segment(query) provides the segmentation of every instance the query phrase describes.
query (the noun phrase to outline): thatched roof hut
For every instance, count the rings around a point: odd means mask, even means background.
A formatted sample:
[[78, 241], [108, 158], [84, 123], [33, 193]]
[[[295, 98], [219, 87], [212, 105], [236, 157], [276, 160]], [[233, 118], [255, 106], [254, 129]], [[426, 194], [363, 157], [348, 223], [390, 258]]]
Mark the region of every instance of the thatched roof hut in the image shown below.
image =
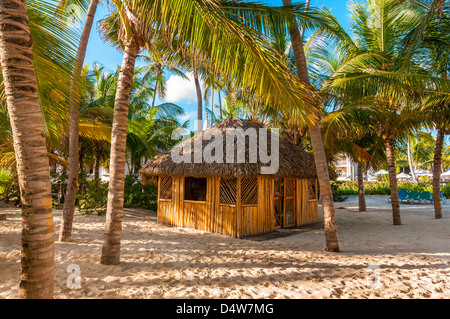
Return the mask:
[[[256, 163], [249, 162], [249, 153], [246, 154], [244, 163], [226, 163], [227, 151], [225, 143], [223, 143], [223, 158], [222, 163], [208, 163], [204, 161], [200, 163], [194, 163], [194, 137], [183, 142], [179, 145], [180, 149], [186, 150], [190, 148], [190, 158], [192, 159], [190, 163], [175, 163], [172, 158], [172, 153], [169, 151], [157, 156], [145, 164], [139, 173], [143, 182], [146, 183], [150, 181], [152, 177], [169, 175], [174, 176], [214, 176], [247, 177], [261, 175], [261, 168], [269, 165], [261, 162], [259, 155]], [[283, 138], [279, 138], [279, 167], [276, 173], [266, 175], [282, 178], [288, 177], [303, 178], [317, 178], [316, 170], [313, 156], [309, 153], [300, 149], [288, 140]], [[251, 120], [245, 120], [235, 117], [231, 117], [205, 131], [196, 135], [206, 137], [218, 133], [222, 135], [223, 141], [225, 141], [227, 129], [243, 129], [235, 131], [238, 138], [243, 138], [250, 127], [256, 130], [264, 127], [262, 125]], [[268, 133], [267, 144], [269, 154], [271, 150], [271, 137], [273, 133], [269, 129]], [[211, 142], [203, 139], [202, 150], [205, 150]], [[246, 142], [246, 150], [250, 149], [248, 136]], [[235, 158], [237, 158], [236, 148], [234, 148]], [[185, 148], [188, 143], [191, 147]]]
[[289, 227], [318, 221], [317, 208], [317, 175], [313, 156], [307, 152], [298, 148], [288, 140], [280, 137], [256, 122], [232, 117], [180, 143], [172, 150], [155, 157], [144, 165], [139, 173], [143, 183], [153, 182], [158, 184], [158, 221], [162, 223], [223, 233], [239, 237], [270, 231], [278, 227]]

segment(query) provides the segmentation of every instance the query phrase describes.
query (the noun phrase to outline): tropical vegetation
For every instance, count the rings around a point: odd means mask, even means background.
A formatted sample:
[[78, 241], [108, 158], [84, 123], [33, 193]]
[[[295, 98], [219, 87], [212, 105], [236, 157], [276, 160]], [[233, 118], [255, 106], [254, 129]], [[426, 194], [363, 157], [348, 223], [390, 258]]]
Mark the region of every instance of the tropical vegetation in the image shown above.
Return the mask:
[[[346, 195], [358, 194], [360, 211], [366, 211], [365, 194], [389, 194], [392, 199], [392, 220], [394, 225], [401, 225], [398, 189], [431, 191], [434, 196], [435, 218], [443, 217], [439, 191], [450, 197], [449, 187], [441, 185], [441, 173], [450, 166], [450, 147], [444, 138], [450, 131], [450, 62], [450, 1], [370, 0], [349, 4], [350, 25], [347, 31], [327, 8], [316, 8], [308, 1], [301, 3], [283, 0], [276, 6], [241, 0], [111, 0], [106, 3], [110, 13], [97, 24], [102, 39], [120, 52], [123, 58], [120, 68], [111, 70], [99, 63], [85, 64], [86, 52], [97, 8], [105, 4], [96, 0], [3, 0], [0, 4], [0, 195], [5, 202], [12, 201], [22, 209], [23, 220], [20, 298], [53, 298], [55, 232], [52, 208], [61, 204], [63, 215], [59, 231], [59, 241], [71, 241], [75, 210], [106, 215], [105, 233], [100, 262], [107, 265], [120, 263], [123, 207], [156, 208], [157, 189], [140, 183], [137, 173], [146, 161], [173, 147], [172, 133], [190, 126], [182, 119], [184, 108], [172, 103], [156, 103], [165, 99], [167, 76], [174, 74], [186, 79], [193, 74], [198, 104], [197, 118], [202, 124], [205, 119], [212, 125], [232, 116], [250, 118], [270, 127], [278, 127], [295, 145], [314, 154], [323, 208], [326, 250], [333, 252], [340, 251], [335, 215], [334, 200], [344, 200]], [[358, 182], [337, 182], [329, 180], [336, 157], [343, 152], [358, 164]], [[388, 181], [366, 182], [362, 176], [370, 170], [388, 169]], [[405, 184], [396, 180], [400, 171], [412, 173], [414, 182]], [[80, 26], [72, 24], [74, 6], [81, 11]], [[419, 167], [431, 171], [428, 180], [414, 174]]]

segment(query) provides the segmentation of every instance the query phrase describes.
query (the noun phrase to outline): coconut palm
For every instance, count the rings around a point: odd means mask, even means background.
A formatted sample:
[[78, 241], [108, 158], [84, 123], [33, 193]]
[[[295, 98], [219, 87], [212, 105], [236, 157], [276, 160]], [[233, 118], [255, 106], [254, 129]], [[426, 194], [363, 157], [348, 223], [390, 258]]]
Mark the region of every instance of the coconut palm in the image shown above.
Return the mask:
[[[102, 21], [101, 28], [103, 37], [112, 43], [120, 46], [124, 53], [120, 74], [114, 109], [114, 118], [112, 126], [110, 176], [105, 237], [101, 260], [103, 264], [119, 264], [123, 206], [123, 196], [128, 108], [134, 65], [137, 54], [157, 36], [166, 41], [168, 47], [175, 52], [183, 51], [183, 56], [189, 57], [193, 61], [208, 61], [215, 74], [220, 74], [245, 90], [262, 98], [267, 104], [272, 103], [280, 108], [291, 109], [293, 118], [311, 123], [314, 116], [309, 107], [313, 97], [305, 93], [310, 89], [293, 77], [286, 66], [267, 40], [254, 27], [264, 30], [266, 26], [264, 16], [273, 15], [285, 21], [292, 19], [293, 15], [291, 11], [237, 1], [223, 3], [219, 1], [191, 0], [159, 2], [149, 0], [120, 2], [115, 0], [116, 11]], [[307, 16], [295, 7], [295, 15]]]
[[[370, 109], [379, 121], [377, 131], [384, 139], [388, 164], [391, 190], [393, 217], [393, 223], [397, 225], [401, 224], [395, 163], [395, 141], [413, 127], [422, 124], [423, 119], [417, 119], [411, 108], [419, 105], [420, 96], [430, 88], [435, 88], [439, 91], [446, 91], [449, 83], [443, 79], [425, 74], [422, 67], [412, 60], [416, 48], [409, 48], [411, 37], [423, 24], [424, 19], [430, 15], [430, 10], [422, 6], [413, 6], [408, 3], [388, 0], [371, 0], [364, 4], [352, 4], [352, 29], [355, 35], [355, 40], [348, 36], [341, 36], [344, 49], [352, 53], [348, 59], [326, 84], [328, 91], [342, 97], [341, 104], [358, 104], [362, 107]], [[377, 13], [374, 20], [373, 12], [369, 9], [377, 6]]]
[[[309, 133], [313, 150], [315, 162], [317, 170], [319, 184], [321, 191], [321, 197], [323, 208], [326, 243], [326, 247], [328, 251], [338, 252], [339, 248], [336, 223], [335, 218], [335, 212], [327, 162], [320, 129], [319, 109], [315, 98], [310, 98], [312, 108], [315, 110], [316, 118], [313, 125], [309, 126]], [[303, 44], [303, 39], [304, 27], [301, 32], [296, 22], [293, 22], [289, 29], [290, 37], [294, 54], [295, 64], [297, 71], [298, 78], [309, 87], [311, 92], [314, 91], [311, 84]], [[283, 5], [287, 6], [292, 4], [292, 0], [283, 0]], [[308, 8], [309, 1], [306, 2]]]
[[152, 102], [151, 106], [155, 108], [156, 98], [158, 95], [160, 99], [165, 99], [166, 93], [166, 76], [165, 78], [166, 69], [185, 80], [188, 80], [188, 78], [182, 70], [174, 66], [169, 62], [165, 61], [160, 57], [159, 52], [154, 52], [159, 49], [152, 46], [151, 54], [143, 54], [139, 55], [139, 59], [145, 64], [141, 69], [147, 73], [143, 76], [154, 83], [154, 88]]
[[[450, 4], [447, 3], [441, 7], [440, 15], [428, 24], [423, 41], [424, 50], [419, 56], [419, 61], [425, 65], [430, 74], [441, 77], [443, 79], [449, 79], [450, 55], [450, 39], [448, 36], [450, 29]], [[440, 183], [441, 177], [442, 155], [445, 135], [450, 131], [450, 122], [449, 101], [441, 98], [441, 94], [433, 94], [426, 99], [423, 108], [424, 114], [428, 114], [430, 122], [430, 126], [434, 128], [437, 132], [434, 155], [433, 168], [433, 191], [435, 214], [435, 218], [442, 218], [442, 209], [440, 199]]]
[[69, 165], [67, 189], [63, 208], [63, 212], [59, 234], [59, 241], [70, 241], [71, 237], [73, 218], [75, 207], [75, 200], [77, 189], [78, 180], [79, 136], [79, 99], [78, 95], [82, 72], [88, 41], [99, 0], [91, 0], [88, 9], [80, 39], [72, 78], [72, 88], [69, 97], [69, 107], [70, 113], [69, 130]]
[[[22, 205], [22, 218], [23, 222], [22, 237], [21, 279], [19, 291], [19, 298], [52, 298], [53, 293], [54, 261], [54, 232], [51, 199], [49, 163], [43, 129], [40, 103], [33, 59], [32, 39], [25, 1], [13, 1], [7, 0], [0, 3], [0, 54], [6, 102], [15, 143], [14, 144]], [[45, 10], [41, 8], [41, 14]], [[45, 2], [40, 4], [46, 6]]]

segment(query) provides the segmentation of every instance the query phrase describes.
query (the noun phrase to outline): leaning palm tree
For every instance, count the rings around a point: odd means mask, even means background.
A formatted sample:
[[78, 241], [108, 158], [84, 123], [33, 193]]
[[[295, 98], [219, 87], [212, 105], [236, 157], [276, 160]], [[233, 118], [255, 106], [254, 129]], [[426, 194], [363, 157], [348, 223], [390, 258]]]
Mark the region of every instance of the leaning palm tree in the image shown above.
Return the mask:
[[122, 2], [115, 0], [116, 11], [103, 21], [101, 28], [104, 38], [120, 47], [124, 53], [115, 101], [111, 143], [110, 180], [109, 186], [105, 236], [102, 252], [101, 264], [117, 264], [120, 260], [120, 246], [122, 225], [124, 178], [126, 158], [125, 154], [128, 116], [128, 108], [135, 61], [140, 50], [152, 42], [152, 38], [157, 36], [166, 41], [168, 47], [174, 52], [182, 51], [183, 56], [188, 57], [193, 61], [208, 61], [215, 74], [231, 80], [246, 91], [261, 97], [265, 102], [292, 110], [292, 117], [310, 123], [314, 117], [309, 107], [313, 97], [304, 93], [310, 89], [293, 77], [284, 62], [275, 52], [270, 44], [255, 27], [262, 29], [266, 28], [262, 14], [271, 15], [278, 15], [280, 19], [291, 19], [293, 14], [287, 10], [265, 7], [238, 1], [229, 2], [198, 0], [176, 0], [164, 2], [148, 0]]
[[59, 241], [70, 241], [72, 232], [72, 226], [75, 207], [75, 200], [77, 191], [78, 177], [78, 164], [79, 153], [78, 149], [79, 141], [79, 98], [78, 93], [80, 90], [80, 85], [82, 72], [88, 41], [99, 0], [91, 0], [87, 13], [80, 39], [75, 65], [73, 70], [72, 85], [69, 97], [69, 108], [70, 112], [69, 131], [69, 166], [67, 190], [63, 208], [63, 214], [59, 234]]
[[32, 42], [26, 4], [25, 1], [8, 0], [0, 2], [0, 54], [7, 107], [15, 143], [14, 143], [22, 206], [22, 219], [23, 223], [22, 236], [21, 280], [19, 291], [19, 298], [52, 298], [53, 294], [54, 262], [54, 232], [50, 184], [49, 163], [43, 130], [40, 103], [33, 62]]
[[328, 114], [324, 119], [322, 128], [323, 132], [325, 148], [329, 153], [333, 154], [346, 153], [357, 165], [359, 205], [359, 211], [367, 211], [365, 199], [363, 172], [364, 168], [371, 167], [375, 169], [380, 166], [384, 166], [386, 161], [386, 157], [382, 138], [377, 133], [370, 124], [370, 118], [363, 116], [353, 116], [361, 110], [354, 110], [354, 112], [342, 112], [342, 110], [338, 110]]
[[[371, 110], [374, 121], [379, 120], [377, 131], [384, 139], [389, 171], [394, 226], [401, 224], [395, 163], [395, 140], [401, 136], [414, 125], [420, 125], [424, 119], [417, 117], [411, 108], [420, 105], [420, 99], [429, 89], [442, 92], [448, 91], [449, 82], [441, 78], [426, 75], [421, 67], [412, 58], [416, 50], [410, 47], [411, 43], [417, 45], [418, 41], [411, 41], [415, 31], [422, 26], [425, 18], [430, 16], [430, 10], [422, 6], [416, 6], [406, 1], [382, 0], [370, 0], [363, 4], [352, 4], [352, 23], [351, 27], [354, 34], [354, 38], [348, 36], [343, 32], [341, 38], [343, 48], [350, 53], [346, 61], [335, 73], [325, 85], [326, 91], [340, 97], [341, 103], [354, 105], [359, 104], [363, 108]], [[369, 8], [378, 7], [375, 17]], [[376, 107], [378, 111], [372, 108]]]
[[[441, 7], [441, 14], [428, 24], [423, 41], [424, 43], [424, 49], [419, 56], [421, 57], [420, 61], [424, 64], [429, 72], [444, 79], [448, 79], [450, 72], [450, 39], [448, 35], [450, 30], [450, 4], [448, 3]], [[428, 115], [430, 126], [435, 128], [437, 132], [433, 164], [433, 192], [435, 215], [436, 219], [442, 218], [442, 209], [440, 199], [441, 171], [443, 149], [445, 134], [449, 134], [450, 130], [450, 122], [449, 101], [441, 98], [441, 94], [432, 94], [424, 101], [423, 112]]]
[[[309, 132], [311, 140], [321, 193], [321, 197], [324, 213], [324, 219], [326, 242], [326, 247], [328, 251], [339, 252], [339, 247], [337, 233], [337, 228], [335, 218], [335, 212], [332, 191], [325, 152], [323, 145], [322, 137], [320, 128], [319, 109], [315, 98], [311, 97], [310, 101], [313, 101], [311, 106], [315, 110], [316, 118], [313, 125], [309, 127]], [[297, 23], [294, 21], [290, 27], [289, 31], [292, 45], [298, 78], [313, 91], [313, 86], [311, 85], [303, 44], [303, 38], [304, 28], [300, 31]], [[283, 0], [283, 5], [287, 6], [292, 4], [292, 0]], [[309, 1], [307, 1], [307, 6], [309, 5]]]

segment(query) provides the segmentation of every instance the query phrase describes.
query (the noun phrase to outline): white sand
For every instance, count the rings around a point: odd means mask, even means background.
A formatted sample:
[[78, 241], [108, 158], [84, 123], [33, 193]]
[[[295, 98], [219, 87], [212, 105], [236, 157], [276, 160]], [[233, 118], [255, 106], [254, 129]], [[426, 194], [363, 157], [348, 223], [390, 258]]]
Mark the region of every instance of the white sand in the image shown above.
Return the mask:
[[[307, 230], [289, 230], [294, 235], [263, 241], [237, 239], [196, 230], [164, 226], [156, 224], [156, 214], [147, 211], [127, 209], [124, 219], [121, 264], [114, 266], [104, 266], [99, 263], [104, 227], [105, 217], [76, 215], [74, 222], [74, 235], [71, 243], [56, 243], [55, 298], [448, 298], [450, 294], [450, 200], [443, 208], [444, 219], [435, 220], [432, 205], [401, 204], [402, 226], [393, 226], [390, 208], [385, 196], [367, 196], [368, 212], [357, 212], [357, 198], [353, 196], [345, 202], [337, 204], [336, 214], [341, 253], [328, 253], [323, 250], [325, 243], [323, 225], [311, 227]], [[20, 272], [20, 238], [21, 224], [20, 209], [2, 208], [0, 212], [8, 215], [6, 221], [0, 221], [0, 298], [17, 298]], [[69, 264], [79, 265], [81, 272], [81, 288], [68, 289], [67, 280], [70, 275], [66, 271]], [[370, 281], [368, 265], [378, 266], [379, 281]], [[59, 230], [61, 211], [55, 211], [55, 229]]]

